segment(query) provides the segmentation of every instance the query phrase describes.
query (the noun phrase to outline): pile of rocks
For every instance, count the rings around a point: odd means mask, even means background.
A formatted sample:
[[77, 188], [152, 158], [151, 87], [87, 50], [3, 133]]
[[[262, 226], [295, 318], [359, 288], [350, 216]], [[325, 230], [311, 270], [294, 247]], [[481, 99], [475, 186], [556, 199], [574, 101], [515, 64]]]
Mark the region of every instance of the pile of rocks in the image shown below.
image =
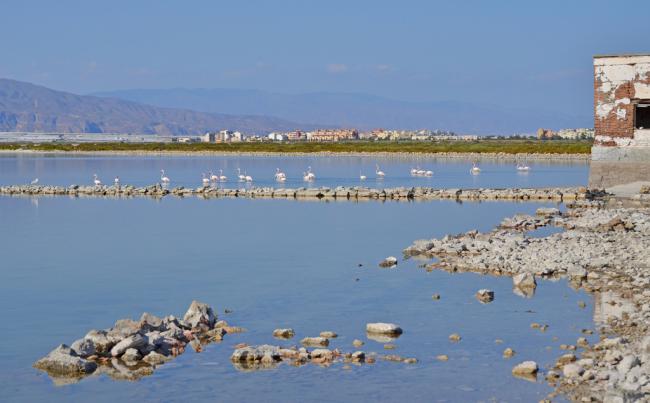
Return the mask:
[[[591, 347], [584, 337], [578, 339], [577, 345], [582, 349], [582, 357], [565, 355], [559, 360], [555, 369], [547, 373], [547, 380], [561, 392], [573, 399], [587, 401], [602, 401], [604, 396], [619, 401], [650, 400], [650, 302], [650, 208], [574, 208], [562, 214], [558, 211], [537, 211], [548, 223], [566, 230], [543, 238], [532, 238], [517, 230], [525, 223], [507, 230], [500, 228], [488, 233], [473, 231], [440, 239], [419, 240], [404, 250], [406, 256], [422, 255], [437, 258], [436, 262], [428, 265], [428, 269], [443, 269], [451, 272], [464, 271], [513, 276], [513, 289], [518, 293], [529, 296], [536, 286], [535, 277], [568, 277], [572, 285], [594, 293], [597, 302], [595, 315], [601, 326], [600, 333], [608, 337]], [[520, 375], [534, 367], [531, 362], [514, 372]], [[512, 222], [528, 222], [513, 218]]]
[[122, 319], [117, 321], [112, 328], [105, 330], [92, 330], [69, 346], [62, 344], [35, 363], [34, 367], [45, 371], [58, 382], [77, 380], [91, 374], [104, 373], [117, 379], [133, 379], [152, 374], [156, 367], [183, 353], [188, 344], [197, 352], [202, 351], [203, 345], [215, 341], [220, 341], [228, 331], [236, 332], [241, 329], [231, 327], [224, 321], [217, 321], [217, 316], [209, 305], [197, 301], [193, 301], [182, 319], [171, 316], [160, 318], [148, 313], [143, 313], [140, 320]]

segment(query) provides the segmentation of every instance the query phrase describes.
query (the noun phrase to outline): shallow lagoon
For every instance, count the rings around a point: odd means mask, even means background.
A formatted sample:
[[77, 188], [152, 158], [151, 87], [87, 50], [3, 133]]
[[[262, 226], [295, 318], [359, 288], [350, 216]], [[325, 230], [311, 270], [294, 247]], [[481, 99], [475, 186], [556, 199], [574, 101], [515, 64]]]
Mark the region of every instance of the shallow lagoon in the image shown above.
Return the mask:
[[[593, 303], [589, 295], [571, 290], [565, 282], [540, 281], [535, 297], [527, 300], [512, 293], [510, 279], [468, 274], [428, 273], [412, 259], [391, 270], [377, 268], [378, 261], [389, 255], [397, 255], [415, 239], [476, 229], [489, 230], [508, 214], [534, 211], [540, 203], [376, 202], [303, 202], [283, 200], [202, 199], [116, 199], [20, 198], [1, 197], [0, 202], [0, 240], [3, 262], [0, 272], [0, 305], [3, 311], [5, 341], [0, 347], [0, 387], [4, 400], [86, 401], [144, 400], [257, 401], [405, 400], [468, 401], [484, 400], [535, 401], [551, 390], [541, 381], [535, 384], [510, 376], [512, 365], [529, 358], [546, 367], [560, 354], [559, 343], [575, 343], [582, 328], [592, 328]], [[30, 365], [61, 342], [70, 343], [92, 328], [105, 328], [121, 317], [138, 317], [143, 312], [182, 315], [193, 298], [212, 304], [223, 319], [248, 329], [248, 333], [231, 335], [197, 355], [191, 350], [137, 382], [116, 381], [106, 377], [89, 377], [76, 384], [55, 387], [48, 376]], [[291, 345], [272, 339], [271, 332], [278, 327], [294, 327], [297, 334], [293, 342], [329, 329], [340, 334], [329, 346], [350, 352], [355, 337], [367, 341], [362, 350], [419, 358], [419, 364], [381, 362], [345, 370], [340, 364], [327, 368], [310, 365], [298, 368], [284, 365], [270, 371], [238, 372], [228, 359], [236, 343]], [[399, 323], [406, 332], [395, 342], [397, 350], [383, 351], [383, 344], [365, 339], [364, 325], [372, 321], [389, 321]], [[495, 289], [495, 301], [485, 306], [473, 298], [478, 288]], [[500, 355], [507, 346], [518, 352], [512, 360], [504, 360]], [[550, 325], [545, 333], [529, 328], [532, 321]], [[456, 331], [463, 336], [461, 343], [451, 344], [446, 337]], [[58, 173], [67, 179], [85, 173], [65, 169]], [[435, 361], [437, 354], [449, 354], [449, 362]], [[577, 308], [579, 299], [589, 303], [586, 309]], [[441, 301], [432, 301], [431, 294], [441, 293]], [[16, 175], [3, 170], [3, 180]], [[506, 343], [494, 344], [498, 337]]]
[[[513, 161], [477, 160], [482, 171], [480, 175], [469, 175], [472, 161], [452, 158], [412, 157], [401, 156], [391, 157], [366, 157], [344, 156], [319, 157], [297, 156], [292, 157], [270, 156], [261, 157], [245, 156], [140, 156], [136, 157], [113, 155], [11, 154], [0, 154], [0, 185], [28, 183], [38, 177], [41, 184], [64, 185], [76, 184], [81, 185], [92, 184], [94, 172], [106, 184], [112, 184], [115, 176], [119, 176], [122, 183], [139, 186], [157, 183], [160, 179], [160, 169], [164, 169], [171, 180], [171, 186], [199, 187], [203, 173], [213, 172], [218, 175], [221, 169], [228, 180], [219, 186], [233, 188], [245, 185], [237, 182], [237, 168], [253, 177], [255, 186], [279, 186], [273, 179], [277, 167], [286, 173], [287, 180], [282, 187], [357, 186], [377, 187], [422, 186], [441, 188], [480, 188], [575, 186], [586, 185], [589, 166], [586, 161], [528, 161], [531, 172], [518, 172]], [[416, 167], [434, 172], [433, 177], [412, 177], [409, 170]], [[303, 182], [303, 174], [310, 166], [318, 179], [314, 183]], [[377, 163], [386, 175], [384, 179], [377, 180], [375, 173]], [[360, 174], [367, 176], [367, 180], [359, 181]]]

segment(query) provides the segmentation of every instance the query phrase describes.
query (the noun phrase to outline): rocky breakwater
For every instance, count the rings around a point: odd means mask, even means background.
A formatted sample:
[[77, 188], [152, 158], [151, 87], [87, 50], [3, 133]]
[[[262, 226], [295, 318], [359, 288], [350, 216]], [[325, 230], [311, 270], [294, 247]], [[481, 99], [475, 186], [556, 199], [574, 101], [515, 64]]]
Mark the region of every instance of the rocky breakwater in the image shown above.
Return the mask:
[[309, 188], [282, 188], [260, 187], [225, 188], [209, 186], [195, 188], [177, 187], [171, 188], [154, 184], [149, 186], [137, 187], [129, 185], [113, 186], [50, 186], [22, 185], [0, 186], [0, 195], [19, 196], [60, 196], [83, 197], [164, 197], [170, 195], [178, 197], [187, 197], [191, 196], [206, 198], [232, 197], [251, 198], [272, 198], [308, 200], [455, 200], [480, 201], [484, 200], [572, 202], [588, 200], [602, 196], [603, 192], [579, 187], [563, 188], [520, 188], [498, 189], [439, 189], [423, 187], [408, 187], [377, 189], [363, 187]]
[[[584, 337], [578, 337], [576, 355], [560, 357], [553, 369], [547, 371], [545, 375], [548, 382], [571, 400], [594, 401], [650, 401], [650, 208], [607, 208], [573, 208], [564, 213], [546, 209], [539, 211], [537, 217], [520, 217], [504, 220], [507, 224], [487, 233], [472, 231], [463, 234], [446, 236], [441, 239], [419, 240], [403, 251], [407, 256], [424, 255], [438, 260], [427, 266], [429, 270], [440, 269], [452, 272], [467, 271], [489, 274], [513, 276], [513, 290], [531, 297], [537, 284], [534, 278], [555, 277], [568, 277], [572, 286], [582, 288], [594, 294], [596, 304], [594, 317], [603, 339], [591, 346]], [[563, 232], [540, 238], [528, 237], [524, 231], [544, 224], [565, 228]]]
[[148, 313], [143, 313], [139, 320], [125, 319], [118, 320], [112, 328], [104, 330], [91, 330], [82, 338], [75, 341], [69, 346], [62, 344], [35, 363], [34, 367], [45, 371], [58, 383], [76, 382], [86, 376], [105, 374], [115, 379], [134, 380], [153, 373], [154, 369], [184, 352], [188, 344], [197, 352], [202, 351], [203, 345], [221, 340], [229, 331], [238, 332], [239, 328], [231, 328], [225, 321], [217, 321], [217, 316], [209, 305], [194, 300], [181, 320], [171, 315], [161, 318]]

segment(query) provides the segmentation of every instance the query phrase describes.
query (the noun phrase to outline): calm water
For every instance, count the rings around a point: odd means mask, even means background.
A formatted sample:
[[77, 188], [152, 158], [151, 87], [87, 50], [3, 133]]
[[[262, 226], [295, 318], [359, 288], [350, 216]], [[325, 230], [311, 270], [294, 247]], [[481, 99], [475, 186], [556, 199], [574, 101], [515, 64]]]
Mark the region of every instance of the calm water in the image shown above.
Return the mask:
[[[255, 186], [278, 186], [273, 177], [277, 167], [288, 175], [284, 187], [317, 186], [355, 186], [362, 185], [370, 187], [427, 186], [445, 188], [574, 186], [586, 184], [588, 175], [588, 163], [579, 161], [558, 163], [540, 162], [529, 162], [532, 171], [525, 173], [517, 172], [513, 163], [498, 162], [487, 160], [478, 163], [482, 170], [481, 175], [469, 175], [472, 161], [455, 159], [416, 158], [320, 157], [248, 157], [244, 156], [212, 157], [162, 157], [84, 156], [22, 155], [0, 154], [0, 184], [28, 183], [38, 177], [41, 184], [69, 185], [73, 184], [92, 184], [94, 172], [105, 184], [112, 184], [115, 176], [119, 176], [122, 182], [135, 185], [147, 185], [159, 182], [161, 169], [165, 169], [166, 174], [171, 180], [171, 186], [200, 186], [203, 173], [223, 171], [228, 180], [220, 186], [231, 187], [243, 186], [237, 182], [237, 168], [253, 177]], [[433, 171], [433, 177], [412, 177], [409, 170], [416, 167]], [[318, 180], [312, 183], [304, 183], [303, 174], [310, 165]], [[377, 163], [386, 175], [384, 179], [378, 180], [375, 173]], [[360, 173], [368, 177], [365, 181], [359, 181]]]
[[[492, 203], [302, 202], [282, 200], [202, 199], [89, 199], [0, 197], [0, 305], [2, 309], [4, 343], [0, 344], [0, 393], [3, 401], [136, 401], [287, 401], [380, 400], [475, 401], [480, 400], [537, 401], [550, 391], [544, 382], [532, 383], [511, 377], [510, 370], [519, 361], [534, 359], [542, 366], [549, 366], [560, 353], [559, 343], [575, 343], [582, 328], [593, 328], [593, 303], [588, 295], [570, 289], [565, 282], [540, 281], [535, 297], [527, 300], [512, 293], [510, 279], [467, 274], [429, 273], [418, 267], [418, 261], [401, 262], [395, 270], [378, 269], [377, 262], [389, 255], [397, 255], [415, 239], [475, 229], [488, 230], [509, 214], [534, 211], [540, 204]], [[116, 381], [106, 377], [89, 377], [76, 384], [56, 387], [48, 376], [30, 365], [61, 342], [70, 343], [93, 328], [107, 328], [118, 318], [137, 317], [143, 312], [182, 315], [193, 298], [212, 304], [228, 322], [249, 329], [247, 333], [229, 336], [198, 355], [191, 350], [137, 382]], [[228, 360], [235, 343], [291, 345], [272, 339], [271, 332], [278, 327], [292, 327], [298, 332], [293, 342], [329, 329], [340, 334], [329, 346], [351, 352], [355, 337], [366, 341], [363, 351], [385, 353], [381, 344], [365, 338], [364, 324], [371, 321], [397, 322], [406, 330], [392, 353], [421, 360], [415, 365], [381, 362], [345, 370], [340, 364], [327, 368], [310, 365], [298, 368], [283, 365], [269, 371], [239, 372]], [[209, 160], [181, 158], [3, 158], [1, 183], [14, 183], [37, 172], [43, 178], [64, 184], [87, 177], [89, 171], [105, 169], [146, 182], [145, 174], [163, 165], [178, 175], [194, 172]], [[545, 176], [547, 184], [582, 184], [587, 180], [584, 166], [545, 166], [534, 171], [557, 172]], [[309, 159], [313, 168], [333, 177], [357, 170], [358, 163]], [[479, 288], [495, 289], [495, 302], [481, 305], [472, 296]], [[511, 172], [510, 167], [484, 165], [486, 182], [491, 171], [502, 183]], [[241, 159], [257, 169], [272, 167], [282, 161]], [[382, 168], [408, 171], [409, 161], [384, 161]], [[470, 181], [461, 172], [462, 165], [440, 165], [438, 169]], [[514, 359], [506, 361], [500, 356], [507, 346], [518, 351]], [[531, 321], [550, 325], [546, 334], [529, 328]], [[462, 334], [462, 342], [453, 345], [447, 338], [453, 331]], [[437, 354], [449, 354], [449, 362], [435, 361]], [[284, 162], [285, 167], [305, 165], [293, 160]], [[579, 299], [588, 302], [587, 309], [578, 309]], [[441, 301], [431, 301], [432, 293], [441, 293]], [[451, 181], [449, 186], [466, 186]], [[494, 344], [496, 337], [506, 343]]]

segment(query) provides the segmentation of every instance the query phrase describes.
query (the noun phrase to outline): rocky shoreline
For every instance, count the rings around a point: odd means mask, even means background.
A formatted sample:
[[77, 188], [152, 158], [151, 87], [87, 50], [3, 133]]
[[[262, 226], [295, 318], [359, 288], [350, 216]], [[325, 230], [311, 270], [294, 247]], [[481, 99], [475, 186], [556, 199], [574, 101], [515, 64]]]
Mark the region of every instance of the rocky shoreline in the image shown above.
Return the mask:
[[[567, 277], [573, 287], [580, 287], [593, 294], [597, 302], [595, 317], [596, 324], [600, 326], [601, 340], [592, 346], [582, 337], [578, 338], [575, 345], [560, 346], [569, 351], [560, 357], [554, 367], [545, 369], [542, 375], [556, 391], [549, 398], [562, 394], [575, 401], [619, 402], [636, 401], [650, 401], [650, 208], [626, 208], [617, 203], [611, 205], [595, 202], [588, 208], [574, 208], [564, 212], [557, 209], [539, 209], [536, 216], [521, 215], [505, 219], [499, 227], [488, 233], [473, 231], [440, 239], [418, 240], [404, 250], [405, 256], [423, 256], [436, 259], [425, 267], [429, 270], [441, 269], [451, 272], [474, 272], [493, 275], [513, 276], [513, 292], [531, 298], [536, 286], [535, 278], [550, 278]], [[563, 228], [563, 232], [540, 238], [528, 237], [524, 231], [551, 225]], [[537, 377], [536, 363], [527, 362], [522, 368], [532, 370], [527, 375]], [[519, 374], [523, 369], [515, 367], [512, 374]]]
[[129, 185], [115, 186], [54, 186], [20, 185], [0, 186], [0, 195], [11, 196], [60, 196], [83, 197], [116, 197], [120, 198], [141, 197], [159, 198], [168, 196], [185, 197], [218, 198], [228, 197], [233, 198], [262, 198], [312, 200], [455, 200], [477, 201], [484, 200], [573, 202], [590, 200], [605, 195], [602, 191], [578, 187], [484, 189], [441, 189], [422, 187], [408, 187], [377, 189], [362, 187], [304, 188], [241, 187], [228, 189], [210, 186], [194, 188], [177, 187], [169, 188], [155, 184], [150, 186], [138, 187]]
[[334, 152], [330, 151], [308, 152], [274, 152], [262, 151], [258, 152], [242, 151], [138, 151], [121, 151], [117, 150], [107, 151], [86, 151], [38, 150], [19, 149], [15, 150], [0, 150], [0, 153], [13, 154], [50, 154], [83, 155], [149, 156], [153, 155], [160, 156], [230, 156], [265, 157], [339, 157], [400, 158], [411, 159], [415, 158], [452, 159], [459, 159], [471, 161], [478, 160], [492, 161], [496, 160], [509, 162], [526, 161], [574, 161], [588, 163], [591, 158], [591, 154], [566, 154], [544, 153], [477, 153], [443, 152], [436, 153], [416, 152]]

